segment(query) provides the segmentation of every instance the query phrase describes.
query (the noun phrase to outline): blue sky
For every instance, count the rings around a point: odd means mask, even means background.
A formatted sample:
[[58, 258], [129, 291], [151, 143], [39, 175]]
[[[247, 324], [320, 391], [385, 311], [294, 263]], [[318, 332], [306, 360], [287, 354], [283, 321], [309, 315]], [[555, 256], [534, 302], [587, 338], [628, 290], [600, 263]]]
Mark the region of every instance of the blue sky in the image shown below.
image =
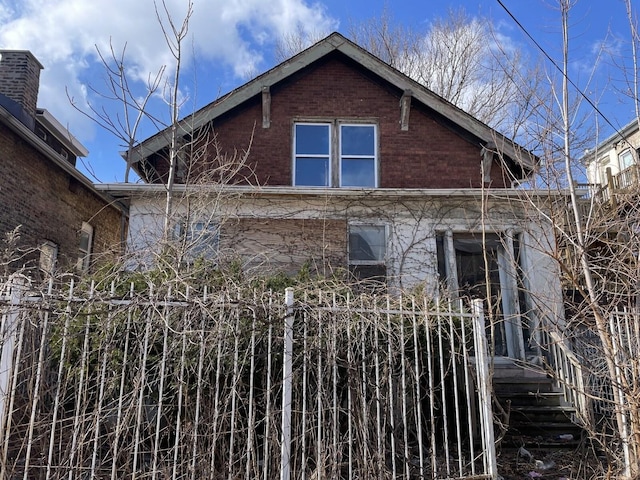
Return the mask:
[[[125, 166], [118, 153], [122, 148], [116, 138], [95, 125], [71, 107], [66, 91], [80, 106], [90, 102], [97, 107], [114, 108], [110, 104], [92, 94], [90, 87], [103, 91], [104, 72], [96, 55], [96, 45], [104, 52], [108, 52], [110, 41], [118, 53], [127, 44], [127, 60], [134, 85], [139, 89], [149, 72], [155, 72], [165, 64], [170, 74], [172, 62], [156, 19], [152, 0], [0, 0], [0, 49], [30, 49], [44, 66], [38, 103], [39, 107], [47, 109], [89, 149], [89, 155], [79, 167], [94, 181], [109, 182], [122, 181]], [[327, 0], [314, 2], [305, 0], [195, 0], [184, 63], [185, 74], [181, 91], [185, 99], [182, 114], [204, 105], [245, 82], [249, 75], [260, 73], [273, 66], [274, 40], [280, 36], [299, 28], [329, 32], [335, 30], [346, 34], [350, 24], [379, 16], [386, 9], [396, 22], [417, 29], [426, 29], [433, 19], [446, 15], [448, 8], [463, 8], [470, 16], [480, 15], [491, 19], [503, 42], [525, 49], [534, 58], [542, 55], [496, 0], [423, 1], [393, 0]], [[622, 76], [613, 59], [620, 60], [628, 49], [629, 28], [623, 0], [578, 0], [570, 13], [571, 78], [589, 94], [613, 124], [619, 126], [627, 124], [633, 117], [633, 105], [615, 92]], [[557, 60], [561, 60], [561, 26], [557, 0], [501, 0], [504, 4], [546, 51]], [[176, 19], [183, 19], [186, 0], [165, 0]], [[601, 45], [616, 56], [597, 56]], [[158, 97], [154, 108], [167, 112]], [[612, 128], [604, 125], [603, 137], [613, 133]], [[151, 135], [155, 130], [147, 125], [145, 132]]]

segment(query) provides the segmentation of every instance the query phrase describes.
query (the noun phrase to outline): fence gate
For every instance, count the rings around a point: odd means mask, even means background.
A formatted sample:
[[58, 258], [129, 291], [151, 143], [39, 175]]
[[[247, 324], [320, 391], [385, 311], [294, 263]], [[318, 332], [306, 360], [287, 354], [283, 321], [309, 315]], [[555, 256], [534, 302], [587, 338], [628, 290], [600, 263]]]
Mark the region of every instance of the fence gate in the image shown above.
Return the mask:
[[276, 479], [397, 479], [497, 478], [482, 312], [478, 306], [476, 314], [422, 299], [407, 297], [354, 297], [335, 293], [287, 291], [286, 296], [265, 292], [194, 291], [151, 287], [143, 292], [113, 284], [106, 292], [72, 284], [35, 293], [16, 282], [0, 297], [2, 317], [0, 371], [1, 431], [0, 478], [47, 479]]

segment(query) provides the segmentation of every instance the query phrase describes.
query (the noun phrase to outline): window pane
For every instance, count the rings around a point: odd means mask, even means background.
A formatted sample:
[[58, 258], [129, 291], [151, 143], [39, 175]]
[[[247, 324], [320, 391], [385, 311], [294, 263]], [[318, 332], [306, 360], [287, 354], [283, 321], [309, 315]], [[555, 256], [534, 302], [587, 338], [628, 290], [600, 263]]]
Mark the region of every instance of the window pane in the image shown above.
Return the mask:
[[630, 167], [633, 163], [633, 156], [630, 150], [627, 150], [621, 154], [620, 159], [620, 170], [624, 170]]
[[295, 168], [295, 186], [329, 186], [329, 159], [317, 158], [306, 158], [297, 158]]
[[343, 159], [341, 169], [341, 185], [344, 187], [375, 187], [375, 163], [374, 159]]
[[296, 156], [303, 155], [329, 155], [329, 125], [319, 125], [297, 124], [295, 127], [295, 133], [296, 137], [295, 144], [295, 152]]
[[375, 129], [373, 125], [360, 125], [356, 126], [352, 125], [343, 125], [341, 128], [341, 151], [342, 155], [352, 155], [373, 156], [375, 153]]
[[203, 257], [208, 258], [213, 256], [217, 253], [219, 238], [217, 223], [201, 222], [194, 222], [187, 238], [188, 246], [190, 247], [189, 254], [193, 257]]
[[85, 231], [81, 231], [80, 236], [79, 249], [84, 252], [88, 252], [90, 247], [90, 233]]
[[350, 226], [349, 237], [349, 261], [369, 261], [373, 263], [384, 261], [386, 252], [386, 238], [384, 226], [373, 226], [356, 225]]

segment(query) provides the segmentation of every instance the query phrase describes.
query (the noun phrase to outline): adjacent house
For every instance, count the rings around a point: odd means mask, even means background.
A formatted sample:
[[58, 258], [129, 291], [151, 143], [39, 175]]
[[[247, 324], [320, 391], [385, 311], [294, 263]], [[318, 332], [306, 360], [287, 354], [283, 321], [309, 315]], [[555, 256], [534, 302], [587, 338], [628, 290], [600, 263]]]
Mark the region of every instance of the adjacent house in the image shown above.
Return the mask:
[[[553, 233], [535, 211], [516, 186], [535, 172], [539, 160], [513, 142], [335, 32], [313, 46], [188, 116], [180, 123], [173, 151], [170, 129], [144, 140], [135, 151], [135, 168], [146, 184], [103, 184], [96, 187], [128, 202], [130, 213], [128, 247], [142, 265], [149, 262], [167, 231], [180, 245], [189, 246], [183, 257], [188, 262], [196, 256], [239, 260], [247, 272], [268, 276], [277, 272], [293, 274], [303, 266], [323, 275], [348, 274], [357, 280], [381, 282], [390, 290], [421, 288], [435, 296], [444, 291], [457, 298], [490, 298], [489, 307], [499, 319], [493, 341], [497, 358], [522, 360], [540, 355], [536, 329], [541, 321], [557, 322], [563, 314], [558, 269], [546, 253], [554, 244]], [[174, 174], [171, 218], [166, 221], [167, 184]]]
[[93, 258], [119, 253], [126, 225], [125, 208], [108, 194], [97, 190], [90, 181], [75, 167], [77, 158], [88, 155], [86, 148], [46, 110], [37, 107], [40, 71], [43, 67], [29, 51], [1, 50], [0, 55], [0, 173], [2, 180], [0, 187], [0, 232], [3, 236], [19, 227], [20, 238], [10, 256], [12, 268], [31, 267], [50, 273], [55, 268], [77, 268], [80, 272], [89, 268]]
[[[584, 158], [587, 169], [587, 180], [589, 184], [599, 186], [602, 190], [606, 189], [611, 192], [624, 190], [636, 184], [638, 180], [637, 170], [638, 160], [638, 151], [640, 147], [640, 125], [638, 119], [635, 119], [617, 132], [598, 144], [595, 149], [587, 151]], [[607, 200], [609, 194], [604, 194]]]

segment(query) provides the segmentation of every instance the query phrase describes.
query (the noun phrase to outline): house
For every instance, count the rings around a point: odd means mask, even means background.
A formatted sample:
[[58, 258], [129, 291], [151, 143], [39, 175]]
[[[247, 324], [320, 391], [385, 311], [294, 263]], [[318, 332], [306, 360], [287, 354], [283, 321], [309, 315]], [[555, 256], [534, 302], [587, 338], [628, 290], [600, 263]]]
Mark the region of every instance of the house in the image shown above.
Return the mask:
[[40, 71], [43, 67], [29, 51], [1, 50], [0, 56], [0, 175], [3, 180], [0, 189], [0, 232], [3, 236], [19, 227], [20, 238], [12, 255], [12, 268], [33, 267], [49, 273], [55, 268], [77, 268], [80, 272], [89, 268], [93, 258], [119, 253], [126, 224], [124, 207], [107, 194], [97, 190], [89, 179], [76, 169], [76, 159], [88, 155], [85, 147], [45, 109], [37, 107]]
[[208, 256], [219, 261], [229, 257], [241, 260], [244, 270], [258, 274], [295, 273], [304, 265], [325, 276], [347, 271], [356, 279], [381, 281], [391, 290], [420, 288], [436, 296], [443, 288], [455, 297], [491, 297], [490, 311], [502, 320], [497, 323], [493, 342], [496, 358], [523, 360], [541, 355], [536, 332], [541, 321], [557, 322], [562, 316], [562, 301], [557, 266], [545, 253], [555, 244], [552, 232], [516, 186], [535, 172], [538, 160], [534, 155], [388, 65], [339, 34], [333, 34], [182, 120], [175, 158], [172, 216], [165, 225], [166, 185], [170, 172], [170, 130], [163, 131], [143, 141], [134, 151], [135, 168], [146, 184], [103, 184], [96, 187], [129, 203], [130, 215], [128, 247], [142, 265], [147, 265], [167, 230], [179, 244], [189, 246], [184, 258]]
[[604, 303], [611, 307], [635, 308], [638, 303], [635, 281], [630, 280], [637, 276], [639, 218], [638, 203], [638, 187], [640, 186], [638, 172], [638, 157], [640, 150], [640, 125], [637, 118], [632, 121], [585, 153], [582, 160], [586, 168], [587, 184], [578, 185], [579, 202], [585, 246], [593, 269], [597, 272], [596, 289], [607, 299]]
[[638, 184], [638, 158], [640, 147], [640, 125], [638, 119], [634, 120], [601, 142], [593, 149], [587, 150], [582, 160], [586, 167], [587, 184], [589, 192], [598, 204], [606, 203], [610, 201], [614, 204], [619, 200], [624, 202], [625, 196], [633, 191]]

